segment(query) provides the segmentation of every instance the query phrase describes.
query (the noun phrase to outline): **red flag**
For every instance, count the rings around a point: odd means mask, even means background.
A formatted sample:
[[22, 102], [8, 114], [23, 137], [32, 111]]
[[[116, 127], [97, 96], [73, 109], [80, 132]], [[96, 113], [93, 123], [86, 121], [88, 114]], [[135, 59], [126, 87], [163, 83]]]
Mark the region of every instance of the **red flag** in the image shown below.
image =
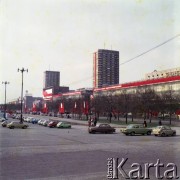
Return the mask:
[[26, 103], [24, 108], [25, 114], [27, 112], [27, 108]]
[[77, 103], [75, 102], [73, 110], [73, 112], [76, 112], [77, 108]]
[[43, 109], [43, 113], [46, 113], [47, 115], [48, 111], [47, 104], [45, 102]]
[[78, 108], [77, 107], [77, 105], [75, 101], [74, 109]]
[[36, 106], [33, 102], [33, 105], [32, 112], [36, 112], [37, 111]]
[[84, 101], [84, 114], [88, 114], [88, 110], [89, 106], [88, 108], [88, 102], [86, 101]]

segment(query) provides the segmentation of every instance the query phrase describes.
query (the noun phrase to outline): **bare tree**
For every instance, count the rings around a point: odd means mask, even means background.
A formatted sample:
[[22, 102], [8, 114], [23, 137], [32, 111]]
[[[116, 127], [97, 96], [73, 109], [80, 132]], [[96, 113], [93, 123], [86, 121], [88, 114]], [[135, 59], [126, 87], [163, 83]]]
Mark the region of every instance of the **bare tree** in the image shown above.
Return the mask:
[[157, 97], [157, 95], [154, 90], [150, 88], [148, 88], [144, 89], [144, 90], [140, 92], [141, 100], [141, 110], [143, 111], [144, 115], [144, 120], [147, 119], [149, 119], [150, 124], [151, 123], [152, 115], [152, 111], [153, 111], [155, 107], [155, 102], [157, 101], [155, 101]]
[[174, 92], [170, 86], [169, 89], [161, 94], [161, 109], [162, 107], [161, 111], [163, 115], [163, 120], [164, 118], [164, 113], [168, 113], [170, 115], [169, 118], [169, 122], [171, 125], [172, 119], [172, 114], [176, 112], [177, 109], [178, 111], [179, 105], [179, 94], [176, 94], [175, 91]]

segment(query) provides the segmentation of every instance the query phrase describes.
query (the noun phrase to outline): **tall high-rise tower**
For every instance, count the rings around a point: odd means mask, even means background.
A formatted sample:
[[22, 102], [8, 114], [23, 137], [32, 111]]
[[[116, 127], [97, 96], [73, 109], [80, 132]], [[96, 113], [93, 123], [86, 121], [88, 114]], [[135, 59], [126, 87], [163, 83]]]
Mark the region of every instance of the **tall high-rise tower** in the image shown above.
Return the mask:
[[44, 84], [43, 86], [44, 88], [53, 87], [51, 86], [55, 87], [59, 87], [60, 83], [60, 72], [58, 71], [45, 71], [44, 74]]
[[119, 51], [102, 49], [98, 49], [98, 51], [94, 53], [93, 58], [93, 87], [96, 88], [97, 88], [110, 85], [119, 84]]

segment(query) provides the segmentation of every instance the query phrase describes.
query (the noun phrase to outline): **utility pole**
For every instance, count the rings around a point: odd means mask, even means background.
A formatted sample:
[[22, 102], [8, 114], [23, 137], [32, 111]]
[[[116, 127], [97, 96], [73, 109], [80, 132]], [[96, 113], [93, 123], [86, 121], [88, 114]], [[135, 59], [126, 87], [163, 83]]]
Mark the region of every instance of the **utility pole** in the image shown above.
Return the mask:
[[23, 123], [23, 74], [25, 71], [28, 72], [28, 69], [25, 70], [24, 68], [20, 69], [18, 67], [18, 73], [20, 71], [22, 74], [22, 80], [21, 93], [21, 112], [20, 123]]
[[4, 109], [4, 117], [6, 120], [6, 85], [10, 83], [6, 81], [1, 83], [5, 85], [5, 96]]

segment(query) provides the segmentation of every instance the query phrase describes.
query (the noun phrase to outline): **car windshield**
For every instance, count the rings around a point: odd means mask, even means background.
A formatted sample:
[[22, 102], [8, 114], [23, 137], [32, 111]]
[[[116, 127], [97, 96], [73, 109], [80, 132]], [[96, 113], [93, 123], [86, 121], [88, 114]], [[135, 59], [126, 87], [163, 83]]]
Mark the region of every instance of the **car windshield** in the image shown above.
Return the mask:
[[169, 130], [172, 129], [168, 126], [164, 126], [165, 129]]
[[128, 125], [127, 128], [133, 128], [135, 126], [133, 125]]
[[155, 127], [155, 129], [161, 129], [162, 127], [163, 126], [159, 126]]
[[110, 125], [106, 124], [100, 124], [99, 127], [110, 127]]

